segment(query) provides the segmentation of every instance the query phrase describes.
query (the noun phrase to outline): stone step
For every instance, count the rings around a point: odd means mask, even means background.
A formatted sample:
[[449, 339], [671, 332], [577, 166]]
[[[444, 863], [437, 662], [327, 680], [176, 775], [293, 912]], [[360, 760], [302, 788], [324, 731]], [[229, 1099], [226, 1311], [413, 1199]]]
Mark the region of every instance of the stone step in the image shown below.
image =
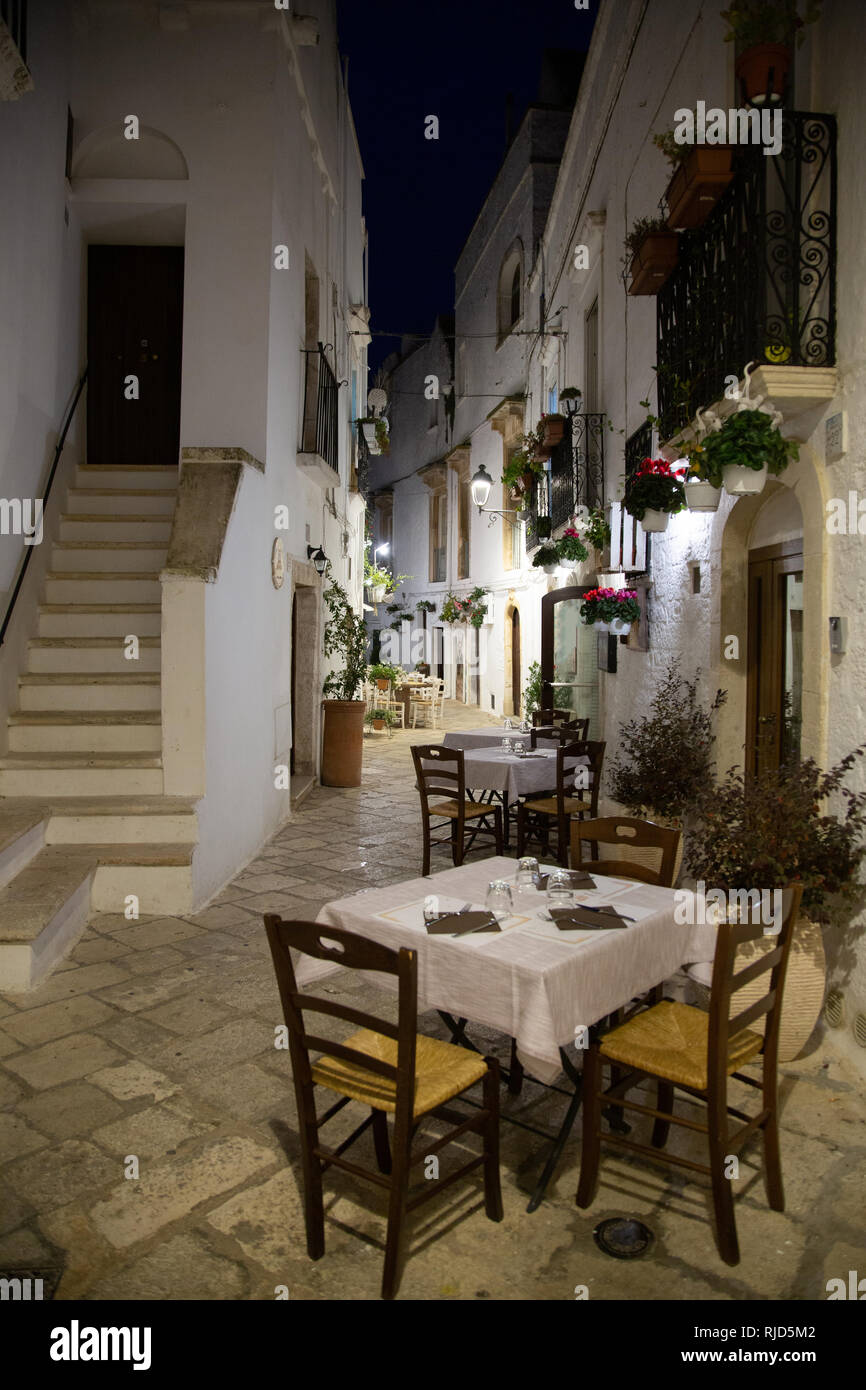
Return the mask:
[[44, 808], [32, 802], [9, 799], [0, 804], [0, 889], [12, 880], [39, 852], [45, 844], [47, 817]]
[[19, 676], [20, 711], [37, 710], [159, 710], [161, 706], [161, 687], [159, 674], [142, 672], [129, 674], [78, 674], [32, 673]]
[[151, 753], [19, 753], [0, 758], [0, 796], [39, 796], [46, 797], [159, 794], [163, 791], [163, 773], [161, 755]]
[[161, 465], [143, 466], [98, 466], [85, 464], [77, 466], [75, 485], [82, 488], [103, 488], [125, 490], [136, 490], [157, 488], [162, 489], [176, 488], [178, 477], [178, 467]]
[[127, 650], [132, 650], [122, 636], [112, 637], [68, 638], [33, 638], [28, 645], [28, 672], [33, 673], [96, 673], [107, 672], [132, 674], [139, 671], [151, 673], [161, 671], [161, 637], [138, 637], [138, 656], [133, 659], [126, 656]]
[[111, 573], [130, 572], [159, 572], [164, 565], [167, 553], [167, 546], [144, 541], [133, 541], [107, 540], [103, 542], [93, 541], [55, 541], [52, 550], [52, 570], [57, 574], [83, 571], [92, 573], [106, 571]]
[[93, 486], [89, 487], [72, 487], [67, 490], [67, 512], [70, 516], [97, 513], [119, 518], [137, 514], [173, 518], [176, 502], [176, 492], [175, 488], [155, 487], [151, 489], [121, 489], [106, 487]]
[[39, 638], [59, 638], [112, 636], [121, 637], [134, 633], [140, 637], [161, 635], [161, 604], [40, 604], [39, 609]]
[[178, 915], [193, 910], [192, 863], [195, 844], [178, 842], [165, 844], [147, 844], [99, 845], [97, 849], [98, 863], [91, 892], [91, 911], [117, 913], [126, 912], [131, 894], [138, 898], [138, 910], [141, 915], [162, 914]]
[[70, 798], [50, 806], [45, 834], [47, 844], [108, 843], [112, 844], [195, 843], [198, 838], [198, 824], [194, 802], [180, 798], [143, 796], [138, 798], [120, 797], [106, 797], [77, 800]]
[[83, 932], [91, 912], [91, 889], [98, 861], [89, 848], [44, 847], [12, 881], [0, 890], [0, 993], [21, 993], [38, 985], [75, 943]]
[[107, 572], [51, 572], [46, 573], [45, 599], [48, 604], [98, 605], [131, 603], [136, 604], [161, 604], [161, 587], [158, 572]]
[[13, 713], [9, 718], [9, 753], [95, 752], [100, 753], [159, 753], [162, 745], [161, 715], [159, 711], [137, 711], [112, 710], [99, 713], [88, 711], [34, 711]]
[[63, 514], [60, 520], [60, 541], [65, 542], [149, 542], [167, 547], [172, 526], [173, 516], [136, 513], [118, 515], [107, 513], [96, 513]]

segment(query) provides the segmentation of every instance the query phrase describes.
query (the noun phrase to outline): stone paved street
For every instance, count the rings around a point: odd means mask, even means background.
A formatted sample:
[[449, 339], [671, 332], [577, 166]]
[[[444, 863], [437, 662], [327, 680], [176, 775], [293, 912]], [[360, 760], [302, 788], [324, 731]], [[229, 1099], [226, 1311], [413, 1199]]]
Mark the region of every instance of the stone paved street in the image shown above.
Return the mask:
[[[357, 790], [314, 789], [282, 831], [206, 910], [189, 919], [96, 917], [68, 961], [35, 993], [0, 999], [0, 1266], [63, 1265], [59, 1299], [270, 1299], [285, 1284], [292, 1299], [376, 1299], [380, 1288], [384, 1226], [381, 1193], [338, 1172], [326, 1180], [326, 1256], [314, 1265], [306, 1256], [300, 1198], [297, 1129], [287, 1054], [272, 1045], [280, 1007], [260, 914], [266, 911], [313, 919], [323, 903], [357, 889], [413, 877], [420, 871], [420, 827], [408, 745], [428, 734], [368, 735], [363, 786]], [[767, 1208], [756, 1148], [747, 1149], [736, 1186], [742, 1263], [728, 1269], [715, 1252], [705, 1188], [608, 1153], [596, 1202], [589, 1213], [574, 1206], [580, 1140], [574, 1135], [543, 1207], [530, 1217], [524, 1207], [540, 1165], [539, 1138], [509, 1123], [502, 1124], [505, 1220], [497, 1226], [484, 1219], [478, 1184], [457, 1185], [418, 1215], [401, 1288], [401, 1299], [572, 1299], [579, 1283], [596, 1299], [823, 1299], [826, 1280], [862, 1266], [866, 1235], [862, 1180], [866, 1140], [866, 1107], [861, 1088], [825, 1042], [813, 1042], [810, 1055], [782, 1068], [784, 1215]], [[598, 1220], [625, 1212], [643, 1218], [657, 1238], [649, 1256], [630, 1265], [604, 1256], [591, 1238]], [[560, 1117], [565, 1098], [528, 1082], [521, 1098], [503, 1097], [503, 1113], [549, 1126]], [[326, 983], [334, 995], [388, 1012], [394, 1001], [344, 974]], [[478, 725], [486, 717], [451, 703], [444, 718], [449, 727]], [[437, 1015], [421, 1016], [420, 1030], [445, 1036]], [[507, 1041], [477, 1030], [487, 1047], [507, 1055]], [[132, 1155], [139, 1161], [138, 1180], [123, 1176]], [[450, 862], [441, 850], [433, 870]]]

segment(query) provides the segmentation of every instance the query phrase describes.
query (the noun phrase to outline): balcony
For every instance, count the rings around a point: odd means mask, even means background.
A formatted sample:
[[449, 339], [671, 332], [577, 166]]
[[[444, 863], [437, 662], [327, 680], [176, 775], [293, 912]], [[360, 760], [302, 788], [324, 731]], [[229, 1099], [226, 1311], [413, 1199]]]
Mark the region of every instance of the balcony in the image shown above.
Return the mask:
[[527, 525], [526, 540], [527, 550], [538, 544], [537, 516], [549, 516], [553, 530], [568, 522], [580, 504], [592, 507], [604, 505], [604, 437], [607, 417], [602, 413], [587, 414], [575, 414], [567, 418], [562, 440], [554, 447], [550, 456], [550, 473], [537, 484], [529, 506], [531, 517]]
[[657, 297], [658, 412], [661, 438], [666, 441], [691, 420], [697, 408], [704, 408], [723, 397], [728, 376], [739, 378], [746, 363], [757, 362], [756, 389], [769, 392], [788, 416], [832, 397], [835, 390], [835, 365], [836, 175], [836, 121], [832, 115], [786, 111], [783, 116], [783, 147], [777, 156], [765, 156], [759, 145], [739, 149], [734, 179], [702, 228], [681, 234], [678, 265]]
[[324, 347], [320, 342], [316, 349], [304, 351], [305, 367], [304, 407], [301, 448], [297, 455], [298, 466], [308, 473], [324, 488], [338, 487], [341, 482], [338, 469], [338, 383], [326, 356]]

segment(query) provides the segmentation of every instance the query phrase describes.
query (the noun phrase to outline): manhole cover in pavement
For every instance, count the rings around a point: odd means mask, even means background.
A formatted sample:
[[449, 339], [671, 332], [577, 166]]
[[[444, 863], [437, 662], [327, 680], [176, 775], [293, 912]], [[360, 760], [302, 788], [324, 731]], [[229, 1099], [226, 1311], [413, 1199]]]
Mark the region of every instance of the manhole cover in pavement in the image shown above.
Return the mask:
[[653, 1243], [653, 1233], [641, 1222], [632, 1218], [611, 1218], [603, 1221], [594, 1229], [593, 1234], [596, 1243], [603, 1252], [617, 1259], [630, 1259], [642, 1257]]

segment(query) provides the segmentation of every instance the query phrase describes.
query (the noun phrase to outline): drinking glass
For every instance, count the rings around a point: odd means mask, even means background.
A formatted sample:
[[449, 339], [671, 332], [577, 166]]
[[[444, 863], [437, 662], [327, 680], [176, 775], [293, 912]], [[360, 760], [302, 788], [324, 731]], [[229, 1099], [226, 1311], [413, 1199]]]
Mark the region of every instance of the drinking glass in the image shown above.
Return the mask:
[[504, 737], [501, 742], [501, 747], [503, 751], [507, 752], [511, 752], [512, 748], [512, 742], [510, 738]]
[[513, 727], [512, 721], [510, 717], [506, 717], [504, 721], [503, 727], [507, 730], [511, 730]]
[[513, 910], [513, 898], [510, 884], [504, 878], [489, 882], [485, 902], [485, 906], [499, 922], [512, 915]]
[[538, 860], [534, 857], [526, 856], [519, 859], [515, 876], [515, 883], [518, 890], [530, 890], [534, 888], [539, 869]]
[[424, 897], [423, 912], [425, 925], [436, 921], [440, 915], [439, 900], [437, 895], [428, 895]]
[[573, 907], [575, 900], [575, 894], [570, 879], [568, 871], [559, 868], [548, 875], [546, 893], [548, 909]]

